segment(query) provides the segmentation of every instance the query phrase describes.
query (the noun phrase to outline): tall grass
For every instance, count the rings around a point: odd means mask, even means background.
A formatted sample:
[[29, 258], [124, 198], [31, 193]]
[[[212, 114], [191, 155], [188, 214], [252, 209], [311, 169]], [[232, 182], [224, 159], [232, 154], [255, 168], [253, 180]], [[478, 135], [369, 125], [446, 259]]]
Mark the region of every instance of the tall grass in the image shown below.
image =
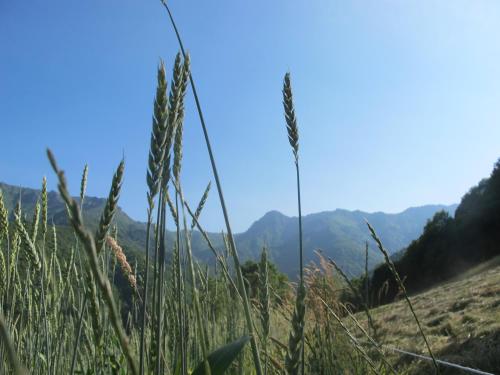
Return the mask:
[[300, 278], [296, 298], [295, 309], [292, 318], [292, 328], [288, 343], [288, 350], [286, 358], [286, 369], [289, 374], [298, 374], [300, 368], [300, 373], [304, 374], [305, 358], [304, 334], [305, 318], [305, 305], [306, 291], [304, 281], [303, 246], [302, 231], [302, 217], [301, 206], [300, 183], [299, 156], [299, 132], [295, 112], [290, 78], [290, 74], [286, 73], [284, 78], [283, 91], [283, 103], [287, 130], [289, 142], [292, 148], [296, 172], [297, 198], [298, 204], [299, 226], [299, 241], [298, 245], [299, 249], [299, 272]]
[[384, 247], [381, 241], [377, 235], [374, 228], [367, 221], [367, 225], [371, 235], [378, 247], [378, 248], [383, 255], [384, 259], [395, 279], [398, 285], [401, 290], [416, 323], [419, 331], [424, 341], [429, 354], [431, 356], [435, 371], [436, 375], [440, 373], [439, 367], [426, 335], [425, 334], [418, 317], [416, 313], [412, 303], [409, 297], [403, 282], [400, 277], [387, 251]]
[[[171, 83], [167, 82], [167, 66], [161, 59], [157, 68], [151, 132], [146, 171], [146, 221], [143, 257], [130, 253], [118, 227], [114, 230], [125, 168], [123, 159], [112, 178], [109, 194], [98, 222], [88, 222], [86, 197], [88, 166], [84, 167], [77, 199], [72, 196], [64, 174], [50, 150], [47, 155], [57, 179], [59, 192], [67, 209], [68, 226], [54, 225], [48, 230], [52, 217], [46, 178], [43, 179], [39, 202], [32, 213], [24, 212], [21, 200], [9, 213], [0, 190], [0, 368], [16, 374], [25, 373], [27, 367], [34, 374], [211, 374], [316, 374], [381, 372], [392, 365], [364, 348], [352, 333], [344, 318], [351, 317], [338, 302], [337, 284], [326, 261], [321, 268], [305, 268], [302, 229], [302, 210], [299, 161], [299, 137], [289, 73], [285, 74], [282, 93], [287, 133], [294, 159], [299, 222], [297, 247], [298, 285], [278, 294], [273, 284], [272, 249], [263, 249], [255, 275], [244, 274], [233, 233], [214, 155], [190, 66], [190, 57], [186, 52], [168, 4], [162, 0], [178, 39], [180, 50], [173, 63]], [[211, 185], [207, 186], [194, 211], [184, 195], [182, 171], [185, 100], [189, 87], [194, 97], [225, 224], [224, 241], [218, 242], [202, 227], [201, 220]], [[213, 256], [213, 268], [201, 264], [191, 245], [196, 230]], [[257, 276], [256, 286], [250, 282], [251, 276]], [[355, 327], [362, 327], [358, 316]]]

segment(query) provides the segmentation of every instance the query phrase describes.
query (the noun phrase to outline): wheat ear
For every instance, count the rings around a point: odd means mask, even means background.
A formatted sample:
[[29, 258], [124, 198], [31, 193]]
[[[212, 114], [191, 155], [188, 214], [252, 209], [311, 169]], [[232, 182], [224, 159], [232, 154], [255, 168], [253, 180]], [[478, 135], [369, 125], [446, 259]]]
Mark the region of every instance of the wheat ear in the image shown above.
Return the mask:
[[57, 175], [59, 180], [58, 188], [61, 195], [71, 213], [71, 223], [77, 235], [84, 246], [88, 257], [93, 275], [103, 295], [109, 311], [112, 324], [130, 368], [133, 375], [138, 375], [138, 371], [132, 351], [129, 345], [129, 341], [123, 328], [119, 312], [115, 302], [109, 281], [106, 276], [100, 269], [98, 256], [96, 247], [96, 243], [90, 231], [84, 225], [79, 206], [69, 193], [67, 187], [66, 179], [63, 171], [60, 170], [51, 151], [47, 149], [47, 154], [53, 169]]
[[[192, 74], [189, 71], [188, 78], [191, 86], [205, 141], [217, 189], [227, 231], [230, 245], [232, 249], [233, 260], [237, 275], [238, 285], [243, 302], [247, 332], [251, 337], [251, 347], [255, 368], [257, 375], [262, 375], [262, 371], [259, 352], [256, 340], [253, 333], [254, 329], [253, 321], [250, 308], [250, 303], [245, 288], [243, 277], [240, 266], [240, 261], [229, 220], [229, 216], [225, 201], [213, 152], [204, 118], [196, 88]], [[166, 0], [161, 1], [167, 12], [178, 41], [184, 60], [188, 56], [185, 51], [180, 34]]]
[[122, 270], [124, 274], [127, 278], [132, 288], [137, 292], [137, 285], [136, 278], [122, 248], [112, 236], [106, 236], [106, 242], [110, 247]]
[[124, 168], [124, 160], [122, 159], [118, 166], [116, 171], [113, 177], [111, 187], [105, 207], [103, 212], [101, 216], [99, 226], [97, 230], [95, 239], [96, 241], [96, 245], [97, 253], [100, 253], [105, 242], [105, 239], [108, 233], [118, 205], [118, 201], [122, 184]]
[[29, 257], [32, 263], [36, 270], [41, 270], [41, 264], [38, 252], [34, 244], [30, 235], [27, 231], [18, 213], [19, 212], [14, 212], [15, 222], [18, 232], [27, 246], [26, 246], [28, 251]]
[[282, 92], [283, 94], [283, 100], [284, 112], [286, 123], [288, 135], [289, 142], [292, 148], [296, 163], [298, 162], [299, 140], [299, 134], [295, 111], [294, 107], [292, 90], [291, 88], [290, 73], [286, 73], [284, 79], [284, 83]]
[[199, 218], [206, 202], [208, 198], [208, 196], [211, 186], [211, 182], [209, 182], [200, 200], [196, 210], [192, 219], [191, 227], [191, 231], [196, 225], [195, 219], [197, 222]]

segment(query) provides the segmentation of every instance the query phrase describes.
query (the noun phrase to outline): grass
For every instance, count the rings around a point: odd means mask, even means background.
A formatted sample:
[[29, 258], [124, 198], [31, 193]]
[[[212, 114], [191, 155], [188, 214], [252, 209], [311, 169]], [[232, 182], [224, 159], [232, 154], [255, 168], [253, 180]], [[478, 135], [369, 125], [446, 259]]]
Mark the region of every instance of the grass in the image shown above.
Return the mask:
[[[71, 238], [62, 249], [57, 238], [63, 233], [55, 227], [49, 232], [48, 196], [44, 177], [40, 200], [31, 219], [24, 215], [21, 201], [10, 214], [0, 197], [0, 368], [8, 373], [23, 374], [27, 368], [34, 374], [202, 374], [206, 375], [283, 374], [381, 374], [430, 370], [397, 354], [386, 357], [366, 329], [361, 329], [364, 315], [352, 317], [341, 299], [345, 284], [355, 289], [336, 264], [320, 257], [318, 264], [303, 265], [299, 154], [299, 138], [289, 74], [285, 75], [283, 89], [284, 120], [295, 162], [297, 200], [299, 216], [297, 261], [300, 269], [299, 283], [290, 285], [287, 297], [275, 299], [265, 248], [258, 267], [258, 285], [254, 286], [243, 276], [211, 144], [187, 55], [168, 5], [163, 1], [182, 49], [174, 61], [171, 83], [167, 82], [166, 65], [162, 60], [157, 69], [157, 83], [146, 178], [147, 235], [144, 244], [145, 268], [130, 263], [113, 227], [125, 170], [124, 160], [120, 162], [112, 179], [109, 195], [98, 223], [84, 223], [83, 216], [88, 169], [85, 164], [77, 200], [72, 197], [63, 172], [50, 150], [48, 157], [54, 171], [72, 230]], [[407, 306], [400, 303], [365, 312], [377, 329], [377, 338], [381, 343], [421, 352], [422, 347], [415, 347], [415, 320], [431, 355], [448, 356], [470, 354], [470, 361], [481, 359], [476, 350], [484, 354], [479, 367], [498, 365], [496, 357], [480, 346], [482, 337], [496, 343], [500, 326], [498, 277], [499, 264], [491, 263], [491, 268], [420, 295], [406, 298]], [[182, 175], [184, 100], [189, 84], [194, 95], [226, 228], [222, 249], [214, 247], [199, 221], [209, 194], [209, 183], [194, 213], [183, 194]], [[199, 264], [192, 254], [191, 239], [195, 228], [202, 234], [214, 256], [215, 268]], [[167, 241], [166, 224], [175, 226], [176, 238]], [[258, 294], [253, 299], [247, 289], [253, 286]], [[373, 237], [378, 240], [373, 229], [369, 226]], [[357, 291], [358, 299], [362, 299], [362, 291]], [[379, 241], [380, 250], [388, 257]]]
[[[458, 280], [453, 280], [411, 297], [415, 312], [420, 318], [431, 347], [437, 358], [490, 372], [497, 373], [500, 368], [498, 357], [498, 348], [500, 344], [500, 256], [486, 263], [470, 270]], [[425, 347], [423, 341], [415, 339], [417, 332], [412, 316], [404, 301], [401, 301], [373, 309], [371, 313], [377, 325], [380, 341], [384, 345], [398, 348], [425, 355]], [[432, 373], [428, 363], [417, 361], [388, 352], [390, 358], [411, 374]], [[442, 374], [454, 374], [456, 370], [441, 367]], [[358, 314], [360, 321], [365, 317]]]

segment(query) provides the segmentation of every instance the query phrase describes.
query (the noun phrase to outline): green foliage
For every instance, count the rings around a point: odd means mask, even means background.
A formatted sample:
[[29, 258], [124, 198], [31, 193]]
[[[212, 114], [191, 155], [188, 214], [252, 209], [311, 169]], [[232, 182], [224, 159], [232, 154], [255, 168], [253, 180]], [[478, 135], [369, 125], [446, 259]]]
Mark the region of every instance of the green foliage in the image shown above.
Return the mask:
[[[218, 349], [213, 352], [208, 356], [208, 360], [210, 367], [212, 375], [220, 375], [224, 374], [229, 367], [235, 360], [236, 358], [241, 352], [245, 346], [250, 340], [250, 336], [244, 336], [239, 339]], [[192, 373], [191, 375], [204, 375], [204, 366], [201, 362]]]
[[[272, 300], [277, 303], [286, 298], [288, 291], [289, 293], [288, 278], [286, 275], [279, 271], [276, 265], [268, 260], [267, 262], [268, 268], [268, 277], [270, 288], [275, 294], [271, 293]], [[248, 259], [241, 267], [243, 275], [246, 281], [245, 283], [247, 288], [249, 297], [253, 300], [259, 296], [259, 263]]]
[[[496, 163], [490, 177], [483, 180], [463, 197], [460, 204], [457, 208], [454, 218], [444, 211], [437, 212], [425, 225], [423, 233], [418, 239], [414, 240], [395, 262], [395, 266], [409, 292], [418, 291], [450, 278], [478, 263], [482, 262], [500, 254], [500, 176], [500, 159]], [[375, 269], [371, 282], [371, 292], [373, 303], [386, 303], [391, 301], [401, 292], [386, 264]], [[382, 289], [385, 282], [388, 286], [380, 297], [377, 292]]]

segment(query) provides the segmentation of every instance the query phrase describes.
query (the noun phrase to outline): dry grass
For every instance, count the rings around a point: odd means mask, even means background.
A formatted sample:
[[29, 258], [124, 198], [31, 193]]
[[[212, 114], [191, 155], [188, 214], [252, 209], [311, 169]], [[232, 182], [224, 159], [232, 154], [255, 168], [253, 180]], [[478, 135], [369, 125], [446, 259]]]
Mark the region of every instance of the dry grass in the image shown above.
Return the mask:
[[[500, 373], [500, 267], [499, 258], [468, 271], [465, 277], [451, 281], [411, 297], [416, 313], [420, 319], [433, 351], [438, 359], [444, 360], [495, 373]], [[380, 337], [379, 341], [384, 345], [398, 348], [425, 355], [426, 351], [424, 343], [418, 335], [418, 329], [404, 300], [371, 310]], [[409, 358], [399, 358], [399, 366], [406, 367], [412, 373], [419, 374], [432, 371], [428, 364], [413, 361]], [[366, 317], [360, 312], [357, 317], [366, 324]], [[443, 369], [443, 373], [448, 374], [457, 373], [449, 370]]]

